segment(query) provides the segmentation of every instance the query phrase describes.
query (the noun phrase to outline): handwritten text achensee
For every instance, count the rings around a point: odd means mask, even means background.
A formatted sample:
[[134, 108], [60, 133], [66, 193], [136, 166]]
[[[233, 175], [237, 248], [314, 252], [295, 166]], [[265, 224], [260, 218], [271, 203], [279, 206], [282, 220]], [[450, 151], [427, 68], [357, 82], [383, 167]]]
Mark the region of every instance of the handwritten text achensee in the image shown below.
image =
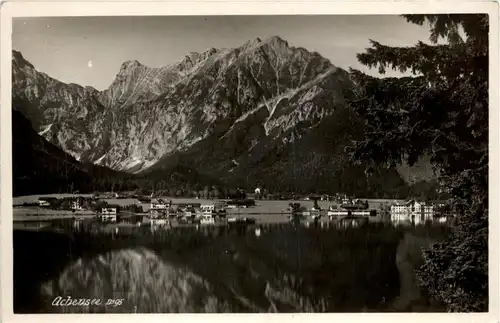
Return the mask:
[[124, 299], [106, 299], [105, 301], [99, 298], [82, 298], [74, 299], [70, 296], [63, 297], [59, 296], [53, 300], [52, 305], [55, 306], [102, 306], [102, 305], [115, 307], [123, 304]]

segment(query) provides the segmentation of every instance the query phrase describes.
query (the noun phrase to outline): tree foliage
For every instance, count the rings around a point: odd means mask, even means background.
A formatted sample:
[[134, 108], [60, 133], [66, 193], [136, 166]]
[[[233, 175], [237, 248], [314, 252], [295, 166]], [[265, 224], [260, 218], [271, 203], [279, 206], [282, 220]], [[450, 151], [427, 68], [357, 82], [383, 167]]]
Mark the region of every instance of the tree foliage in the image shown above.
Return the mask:
[[358, 86], [357, 92], [351, 104], [354, 109], [365, 121], [364, 139], [355, 142], [349, 149], [351, 157], [359, 163], [369, 161], [373, 166], [382, 163], [389, 167], [405, 162], [413, 166], [424, 155], [429, 156], [442, 188], [451, 195], [457, 207], [458, 219], [453, 236], [450, 240], [434, 246], [425, 254], [425, 263], [419, 273], [422, 285], [434, 296], [447, 304], [450, 311], [477, 311], [486, 310], [488, 306], [487, 234], [488, 194], [488, 35], [489, 27], [487, 15], [404, 15], [406, 21], [420, 25], [428, 25], [430, 29], [430, 44], [422, 42], [410, 47], [390, 47], [371, 40], [371, 47], [356, 57], [361, 63], [371, 68], [377, 68], [382, 75], [389, 69], [412, 73], [417, 76], [397, 78], [393, 77], [379, 78], [369, 76], [357, 70], [350, 69], [352, 76]]

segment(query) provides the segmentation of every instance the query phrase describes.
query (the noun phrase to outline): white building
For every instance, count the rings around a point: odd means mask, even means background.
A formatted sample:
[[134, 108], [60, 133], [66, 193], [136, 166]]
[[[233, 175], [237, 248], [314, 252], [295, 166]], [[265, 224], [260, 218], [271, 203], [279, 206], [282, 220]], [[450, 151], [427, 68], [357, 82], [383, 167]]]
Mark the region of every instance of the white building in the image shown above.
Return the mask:
[[344, 204], [352, 204], [352, 200], [346, 197], [343, 198], [341, 203]]
[[169, 204], [160, 199], [156, 200], [156, 199], [152, 200], [151, 199], [150, 208], [150, 209], [155, 210], [165, 210], [169, 208]]
[[212, 215], [215, 210], [215, 204], [208, 204], [206, 205], [201, 205], [200, 208], [200, 213], [209, 215], [208, 214]]
[[432, 219], [434, 215], [435, 210], [433, 205], [428, 205], [424, 202], [420, 202], [413, 200], [411, 200], [403, 204], [398, 203], [391, 206], [391, 221], [396, 223], [403, 222], [410, 222], [416, 224], [420, 224]]
[[76, 199], [76, 200], [72, 202], [72, 210], [79, 211], [83, 210], [83, 207], [80, 202], [80, 199]]

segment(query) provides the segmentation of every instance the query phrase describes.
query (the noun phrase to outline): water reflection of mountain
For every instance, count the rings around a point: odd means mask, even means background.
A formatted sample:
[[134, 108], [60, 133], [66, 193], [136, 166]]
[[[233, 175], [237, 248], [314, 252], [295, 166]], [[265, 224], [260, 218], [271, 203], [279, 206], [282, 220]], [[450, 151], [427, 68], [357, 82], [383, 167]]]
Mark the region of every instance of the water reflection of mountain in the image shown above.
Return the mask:
[[74, 311], [75, 308], [49, 306], [55, 296], [89, 297], [119, 297], [127, 299], [122, 307], [110, 308], [76, 309], [76, 311], [121, 312], [279, 312], [388, 310], [389, 302], [399, 294], [398, 272], [395, 263], [395, 254], [402, 232], [392, 229], [383, 231], [368, 228], [348, 231], [338, 231], [302, 228], [297, 230], [285, 225], [273, 232], [267, 232], [258, 237], [251, 234], [212, 232], [201, 232], [189, 236], [185, 234], [163, 240], [140, 235], [134, 239], [124, 237], [109, 241], [102, 238], [85, 239], [77, 237], [70, 238], [47, 232], [14, 232], [15, 312], [41, 312]]

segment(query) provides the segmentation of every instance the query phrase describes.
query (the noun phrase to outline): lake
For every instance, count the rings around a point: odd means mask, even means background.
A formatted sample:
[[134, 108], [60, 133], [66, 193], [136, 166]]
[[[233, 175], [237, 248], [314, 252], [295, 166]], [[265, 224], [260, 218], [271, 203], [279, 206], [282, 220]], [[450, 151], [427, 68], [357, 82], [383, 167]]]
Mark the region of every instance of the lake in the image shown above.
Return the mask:
[[[102, 231], [76, 229], [74, 223], [62, 220], [47, 227], [30, 230], [14, 227], [14, 304], [16, 313], [106, 312], [111, 313], [230, 312], [340, 312], [395, 311], [392, 305], [400, 293], [399, 275], [395, 260], [398, 245], [406, 232], [443, 237], [447, 229], [439, 226], [415, 227], [396, 227], [389, 224], [374, 224], [361, 228], [339, 229], [332, 225], [294, 226], [286, 223], [263, 225], [259, 236], [255, 234], [255, 228], [205, 227], [197, 230], [192, 227], [153, 230], [149, 227], [124, 226], [116, 235], [114, 230]], [[120, 306], [51, 306], [57, 296], [74, 298], [124, 299]], [[85, 220], [86, 227], [93, 227], [91, 220]]]

